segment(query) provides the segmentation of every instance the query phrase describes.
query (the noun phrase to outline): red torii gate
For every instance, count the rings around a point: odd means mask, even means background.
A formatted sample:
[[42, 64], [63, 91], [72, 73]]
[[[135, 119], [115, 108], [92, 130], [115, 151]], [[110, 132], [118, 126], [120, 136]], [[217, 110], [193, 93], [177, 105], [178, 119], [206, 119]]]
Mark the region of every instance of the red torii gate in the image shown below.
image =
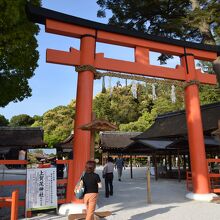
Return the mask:
[[[216, 76], [211, 74], [204, 74], [199, 70], [195, 69], [195, 59], [206, 61], [214, 61], [220, 53], [220, 47], [193, 43], [148, 35], [139, 32], [126, 30], [103, 24], [79, 18], [54, 11], [43, 8], [28, 5], [27, 12], [31, 20], [37, 23], [44, 24], [47, 32], [81, 39], [80, 51], [71, 47], [69, 52], [50, 49], [47, 49], [47, 62], [73, 66], [89, 65], [98, 69], [115, 71], [153, 77], [186, 81], [185, 96], [186, 116], [188, 129], [189, 143], [194, 194], [205, 198], [210, 195], [206, 158], [201, 117], [198, 84], [216, 84]], [[74, 146], [73, 151], [74, 157], [73, 164], [68, 173], [67, 202], [76, 201], [73, 194], [73, 187], [77, 182], [84, 168], [86, 161], [90, 159], [90, 146], [91, 136], [90, 131], [82, 130], [78, 128], [83, 125], [91, 122], [92, 118], [93, 83], [94, 77], [93, 72], [89, 70], [79, 72], [78, 77], [76, 104], [76, 111], [74, 131]], [[115, 59], [105, 58], [103, 53], [96, 53], [96, 42], [111, 44], [134, 48], [135, 62], [124, 61]], [[181, 64], [175, 68], [162, 67], [149, 64], [149, 51], [151, 51], [179, 56], [181, 60]]]

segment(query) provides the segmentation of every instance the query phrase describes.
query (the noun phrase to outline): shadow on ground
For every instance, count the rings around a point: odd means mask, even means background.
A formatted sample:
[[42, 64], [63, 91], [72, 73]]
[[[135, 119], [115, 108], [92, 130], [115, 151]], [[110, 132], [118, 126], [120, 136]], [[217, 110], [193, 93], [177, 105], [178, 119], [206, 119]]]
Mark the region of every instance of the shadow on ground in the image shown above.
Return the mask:
[[148, 211], [147, 212], [141, 213], [134, 215], [130, 218], [127, 220], [141, 220], [150, 218], [156, 215], [160, 215], [170, 211], [171, 209], [177, 207], [175, 206], [168, 206], [170, 207], [160, 208]]

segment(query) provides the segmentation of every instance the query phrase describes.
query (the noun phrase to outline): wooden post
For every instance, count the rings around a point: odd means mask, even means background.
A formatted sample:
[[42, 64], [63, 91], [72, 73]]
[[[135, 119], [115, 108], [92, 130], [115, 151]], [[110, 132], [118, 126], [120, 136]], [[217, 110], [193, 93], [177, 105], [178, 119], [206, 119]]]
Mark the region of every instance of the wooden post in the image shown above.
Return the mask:
[[165, 154], [165, 170], [167, 173], [167, 154]]
[[95, 159], [95, 131], [93, 130], [91, 130], [91, 138], [90, 153], [90, 159], [93, 160]]
[[152, 203], [151, 190], [150, 175], [150, 156], [148, 156], [147, 163], [147, 200], [148, 204]]
[[26, 214], [26, 218], [31, 218], [32, 216], [32, 212], [31, 211], [27, 211]]
[[102, 152], [101, 156], [102, 162], [102, 166], [104, 166], [104, 153]]
[[130, 155], [130, 172], [131, 180], [133, 177], [133, 172], [132, 159], [132, 155]]
[[157, 182], [158, 178], [158, 174], [157, 163], [157, 157], [155, 152], [153, 155], [153, 159], [155, 171], [155, 179]]
[[190, 158], [190, 154], [188, 152], [188, 170], [191, 171], [191, 165]]
[[183, 159], [183, 168], [185, 172], [186, 170], [186, 156], [184, 152]]
[[12, 196], [11, 207], [11, 220], [18, 220], [18, 202], [19, 192], [20, 191], [16, 190], [12, 192]]
[[[95, 159], [95, 131], [93, 130], [91, 130], [91, 137], [90, 152], [90, 159], [93, 160]], [[92, 112], [92, 121], [96, 119], [96, 116], [94, 112]]]
[[180, 183], [181, 179], [180, 166], [180, 159], [179, 150], [177, 150], [178, 155], [177, 156], [178, 162], [177, 160], [178, 164], [178, 180]]
[[169, 168], [170, 173], [172, 170], [172, 156], [170, 150], [169, 152], [168, 158]]
[[[68, 174], [71, 173], [75, 172], [74, 171], [73, 162], [73, 160], [69, 160], [68, 165]], [[72, 191], [74, 187], [72, 186], [70, 181], [67, 181], [67, 188], [66, 186], [67, 190], [69, 189], [72, 189]], [[70, 197], [71, 194], [66, 193], [66, 201], [69, 202], [71, 201], [72, 197]], [[69, 177], [68, 178], [69, 180]], [[28, 213], [27, 214], [28, 216]]]

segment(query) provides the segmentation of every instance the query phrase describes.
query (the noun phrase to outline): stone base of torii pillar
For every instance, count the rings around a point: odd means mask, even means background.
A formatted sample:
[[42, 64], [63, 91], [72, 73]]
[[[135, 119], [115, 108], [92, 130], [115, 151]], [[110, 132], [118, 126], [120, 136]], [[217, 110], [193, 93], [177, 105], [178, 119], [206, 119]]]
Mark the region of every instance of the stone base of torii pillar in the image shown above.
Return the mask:
[[213, 193], [203, 194], [194, 193], [190, 192], [191, 193], [187, 193], [185, 197], [192, 200], [200, 201], [204, 201], [209, 202], [213, 200], [215, 198], [219, 196]]
[[84, 213], [86, 209], [86, 205], [85, 204], [75, 203], [65, 203], [67, 204], [63, 204], [59, 207], [58, 214], [60, 215], [67, 216], [71, 214], [73, 214]]

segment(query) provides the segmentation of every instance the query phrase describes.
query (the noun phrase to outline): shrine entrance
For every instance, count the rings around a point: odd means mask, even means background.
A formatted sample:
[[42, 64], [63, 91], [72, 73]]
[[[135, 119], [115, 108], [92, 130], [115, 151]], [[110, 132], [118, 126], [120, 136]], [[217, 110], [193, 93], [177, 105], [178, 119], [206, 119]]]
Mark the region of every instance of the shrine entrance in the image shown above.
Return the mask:
[[[38, 23], [45, 25], [45, 31], [49, 33], [62, 35], [80, 39], [80, 51], [72, 48], [68, 52], [59, 50], [47, 49], [46, 62], [73, 66], [77, 66], [78, 78], [76, 104], [76, 112], [74, 130], [74, 146], [73, 150], [74, 158], [68, 171], [68, 181], [66, 202], [77, 202], [73, 194], [73, 187], [77, 182], [84, 168], [86, 161], [90, 159], [90, 152], [91, 132], [79, 129], [82, 125], [90, 123], [92, 118], [93, 82], [98, 69], [103, 70], [114, 71], [118, 73], [122, 73], [180, 81], [185, 84], [185, 102], [190, 154], [194, 193], [190, 196], [195, 199], [204, 200], [211, 197], [209, 186], [208, 173], [205, 152], [203, 132], [201, 117], [199, 95], [198, 84], [216, 84], [216, 76], [212, 74], [204, 74], [199, 70], [195, 68], [195, 59], [213, 62], [220, 53], [220, 48], [216, 46], [205, 45], [148, 35], [143, 33], [118, 28], [68, 15], [43, 8], [28, 5], [27, 12], [32, 21]], [[105, 58], [104, 53], [96, 53], [96, 44], [97, 42], [133, 48], [134, 52], [135, 62], [124, 61], [115, 59]], [[172, 55], [180, 57], [181, 65], [171, 68], [151, 65], [149, 59], [149, 52], [151, 51]]]

